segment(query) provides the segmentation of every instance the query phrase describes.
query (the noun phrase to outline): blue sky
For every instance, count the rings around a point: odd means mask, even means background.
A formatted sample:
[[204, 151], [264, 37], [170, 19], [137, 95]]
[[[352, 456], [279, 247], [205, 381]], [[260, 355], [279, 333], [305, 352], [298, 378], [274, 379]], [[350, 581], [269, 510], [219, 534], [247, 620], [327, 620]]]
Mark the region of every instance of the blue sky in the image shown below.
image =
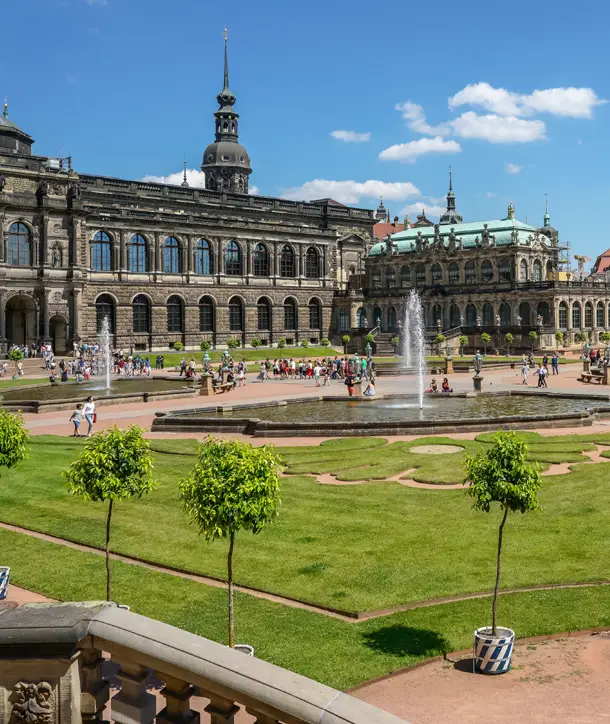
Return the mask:
[[477, 0], [438, 1], [428, 8], [398, 0], [309, 0], [305, 3], [283, 0], [216, 2], [205, 0], [20, 0], [3, 7], [2, 53], [0, 57], [0, 95], [9, 98], [10, 117], [34, 137], [39, 154], [72, 155], [76, 170], [130, 178], [167, 177], [181, 169], [185, 152], [189, 169], [198, 169], [205, 146], [213, 139], [212, 116], [222, 81], [222, 28], [228, 24], [231, 85], [241, 117], [240, 138], [252, 158], [251, 184], [264, 194], [303, 198], [329, 196], [363, 207], [376, 207], [380, 191], [394, 216], [425, 206], [432, 218], [447, 190], [447, 170], [452, 163], [458, 208], [467, 221], [502, 217], [512, 199], [519, 219], [541, 224], [547, 193], [553, 223], [578, 252], [594, 257], [610, 246], [604, 217], [610, 198], [610, 157], [608, 144], [610, 83], [609, 3], [587, 0], [578, 3], [516, 0], [508, 4]]

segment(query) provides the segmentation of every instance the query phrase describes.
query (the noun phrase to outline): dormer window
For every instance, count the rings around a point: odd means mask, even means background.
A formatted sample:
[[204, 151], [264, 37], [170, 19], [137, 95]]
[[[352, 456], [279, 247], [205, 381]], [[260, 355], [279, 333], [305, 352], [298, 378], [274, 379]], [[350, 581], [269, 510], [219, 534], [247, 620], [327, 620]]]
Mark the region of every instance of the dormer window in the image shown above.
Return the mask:
[[230, 161], [230, 157], [227, 155], [222, 155], [221, 160], [225, 162], [226, 162]]

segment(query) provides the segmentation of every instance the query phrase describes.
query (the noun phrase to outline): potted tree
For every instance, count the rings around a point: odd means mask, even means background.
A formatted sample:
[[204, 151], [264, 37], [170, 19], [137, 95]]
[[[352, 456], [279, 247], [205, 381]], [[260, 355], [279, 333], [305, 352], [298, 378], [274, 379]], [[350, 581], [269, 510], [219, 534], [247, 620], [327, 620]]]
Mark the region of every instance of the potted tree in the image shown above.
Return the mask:
[[153, 490], [156, 485], [152, 477], [153, 463], [150, 444], [143, 436], [143, 430], [135, 425], [121, 431], [116, 425], [111, 428], [92, 437], [87, 443], [83, 451], [64, 473], [71, 493], [85, 500], [108, 503], [106, 514], [105, 556], [106, 562], [106, 599], [111, 600], [110, 540], [111, 532], [111, 521], [114, 503], [131, 498], [139, 498]]
[[[23, 419], [20, 413], [13, 413], [0, 409], [0, 467], [12, 468], [27, 458], [28, 454], [28, 434], [24, 426]], [[0, 600], [5, 599], [7, 595], [10, 579], [10, 567], [0, 565]]]
[[325, 347], [329, 347], [330, 345], [330, 340], [327, 338], [325, 337], [320, 340], [320, 346]]
[[399, 352], [398, 352], [400, 344], [400, 338], [397, 334], [391, 338], [391, 343], [394, 349], [395, 356], [396, 354], [397, 356]]
[[490, 343], [492, 338], [489, 334], [485, 332], [481, 334], [481, 343], [483, 344], [484, 348], [484, 354], [486, 357], [487, 353], [487, 349]]
[[610, 343], [610, 332], [606, 331], [600, 333], [599, 337], [600, 341], [606, 344]]
[[256, 338], [252, 338], [250, 343], [252, 347], [252, 348], [256, 349], [262, 345], [262, 340], [259, 338], [254, 337]]
[[468, 344], [468, 337], [462, 334], [459, 338], [459, 353], [462, 358], [464, 355], [464, 349]]
[[444, 334], [440, 333], [439, 332], [436, 336], [435, 340], [437, 347], [437, 352], [439, 356], [442, 356], [442, 345], [446, 342], [446, 338]]
[[178, 352], [182, 351], [184, 348], [184, 346], [182, 342], [181, 341], [177, 341], [173, 343], [173, 349]]
[[305, 338], [300, 343], [303, 348], [303, 349], [307, 349], [309, 346], [309, 340]]
[[278, 516], [280, 459], [272, 446], [255, 447], [250, 444], [235, 440], [218, 440], [211, 437], [200, 447], [198, 460], [190, 475], [179, 483], [180, 497], [184, 509], [207, 542], [223, 538], [228, 539], [227, 568], [228, 596], [228, 634], [229, 646], [253, 655], [252, 647], [245, 645], [235, 645], [234, 608], [233, 595], [233, 557], [236, 535], [241, 529], [257, 534]]
[[531, 330], [528, 334], [528, 338], [529, 338], [532, 344], [532, 353], [534, 352], [537, 340], [538, 340], [538, 335], [536, 331], [535, 330]]
[[237, 349], [240, 345], [240, 341], [236, 338], [232, 338], [227, 341], [227, 347], [232, 350]]
[[341, 341], [343, 345], [344, 350], [344, 354], [347, 354], [347, 347], [351, 340], [351, 338], [349, 334], [344, 334], [341, 339]]
[[512, 333], [509, 332], [504, 335], [504, 340], [506, 345], [507, 351], [507, 356], [510, 356], [511, 345], [512, 346], [514, 342], [514, 337]]
[[280, 349], [285, 347], [286, 345], [286, 339], [284, 338], [280, 338], [277, 343], [277, 347], [280, 348]]
[[20, 375], [18, 369], [18, 363], [24, 359], [24, 354], [23, 350], [17, 347], [15, 347], [9, 351], [9, 359], [15, 362], [15, 373], [13, 379], [17, 379]]
[[492, 604], [492, 625], [477, 629], [474, 634], [474, 667], [482, 673], [495, 674], [504, 673], [510, 669], [514, 635], [514, 630], [497, 626], [497, 602], [500, 583], [502, 547], [504, 527], [510, 512], [524, 513], [539, 509], [537, 495], [541, 483], [540, 472], [536, 465], [527, 462], [528, 449], [524, 440], [513, 432], [507, 432], [494, 435], [492, 446], [486, 450], [480, 449], [476, 456], [467, 455], [465, 461], [465, 481], [471, 485], [466, 492], [475, 499], [474, 508], [487, 513], [491, 512], [494, 502], [499, 504], [501, 516], [498, 533], [495, 582]]
[[208, 352], [211, 348], [211, 344], [210, 342], [206, 340], [202, 340], [200, 343], [200, 347], [201, 351], [206, 352]]

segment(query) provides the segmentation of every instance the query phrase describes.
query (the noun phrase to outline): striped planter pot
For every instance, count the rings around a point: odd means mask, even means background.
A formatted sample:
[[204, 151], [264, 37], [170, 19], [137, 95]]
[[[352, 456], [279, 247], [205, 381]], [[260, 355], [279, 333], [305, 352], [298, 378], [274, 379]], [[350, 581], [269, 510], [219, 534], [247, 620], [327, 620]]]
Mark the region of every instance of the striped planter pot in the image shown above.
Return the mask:
[[0, 600], [5, 599], [7, 595], [10, 577], [10, 568], [0, 566]]
[[486, 674], [500, 674], [510, 671], [515, 632], [508, 628], [496, 627], [496, 636], [492, 636], [491, 627], [478, 628], [474, 633], [473, 659], [475, 671]]

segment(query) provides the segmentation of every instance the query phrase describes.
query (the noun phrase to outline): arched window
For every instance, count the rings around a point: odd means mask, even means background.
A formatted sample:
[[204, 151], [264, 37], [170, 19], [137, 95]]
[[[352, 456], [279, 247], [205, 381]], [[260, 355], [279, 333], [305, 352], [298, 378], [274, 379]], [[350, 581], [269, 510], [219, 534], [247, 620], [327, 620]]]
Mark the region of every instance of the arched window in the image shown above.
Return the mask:
[[526, 282], [528, 279], [528, 265], [526, 260], [522, 259], [520, 262], [519, 269], [520, 270], [519, 275], [519, 280], [522, 282]]
[[104, 318], [108, 318], [109, 329], [110, 333], [114, 333], [115, 325], [115, 303], [113, 298], [107, 294], [103, 294], [98, 297], [95, 303], [96, 313], [96, 321], [97, 333], [101, 332]]
[[269, 255], [267, 247], [262, 243], [260, 243], [255, 246], [253, 254], [253, 270], [254, 276], [263, 277], [269, 276]]
[[531, 317], [531, 309], [529, 303], [525, 302], [521, 302], [519, 306], [519, 315], [521, 318], [522, 324], [526, 326], [531, 325], [532, 322]]
[[535, 260], [533, 264], [533, 282], [542, 282], [542, 264], [540, 260]]
[[494, 317], [493, 306], [489, 303], [485, 303], [483, 306], [483, 318], [482, 320], [483, 326], [490, 326], [494, 325]]
[[503, 327], [509, 327], [511, 324], [511, 308], [509, 304], [505, 302], [501, 303], [499, 311], [500, 315], [500, 325]]
[[442, 283], [443, 274], [441, 265], [437, 263], [434, 263], [431, 270], [432, 284], [434, 285], [438, 285]]
[[537, 307], [537, 316], [542, 317], [542, 323], [546, 325], [546, 324], [550, 324], [550, 308], [548, 302], [540, 302]]
[[243, 331], [243, 303], [239, 297], [232, 297], [229, 302], [229, 327], [230, 331]]
[[596, 310], [596, 327], [605, 327], [605, 314], [604, 305], [602, 302], [598, 302]]
[[225, 251], [225, 275], [241, 276], [242, 272], [242, 267], [241, 250], [237, 242], [232, 240], [227, 243]]
[[397, 314], [396, 310], [394, 306], [389, 306], [387, 311], [388, 325], [388, 330], [394, 332], [397, 328]]
[[167, 331], [174, 333], [183, 332], [184, 324], [184, 308], [182, 299], [176, 295], [171, 295], [167, 301]]
[[294, 299], [289, 298], [284, 301], [284, 328], [287, 330], [295, 330], [297, 327], [297, 305]]
[[381, 327], [382, 325], [383, 320], [383, 316], [382, 311], [380, 307], [376, 306], [373, 310], [373, 325]]
[[309, 302], [309, 328], [313, 330], [317, 330], [321, 329], [321, 307], [320, 302], [316, 298], [312, 298]]
[[95, 234], [91, 248], [91, 269], [94, 271], [110, 271], [112, 268], [112, 261], [111, 257], [112, 251], [112, 245], [110, 236], [105, 231], [100, 231]]
[[458, 262], [452, 262], [449, 266], [448, 274], [449, 278], [449, 284], [459, 284], [460, 278], [460, 268]]
[[320, 273], [319, 252], [313, 247], [309, 247], [306, 253], [306, 257], [305, 274], [306, 278], [320, 278]]
[[145, 238], [139, 234], [135, 234], [131, 238], [128, 251], [128, 267], [129, 271], [137, 273], [148, 272], [148, 246]]
[[546, 264], [546, 276], [547, 280], [552, 279], [553, 271], [553, 264], [551, 260], [548, 260]]
[[291, 278], [295, 276], [294, 252], [291, 246], [286, 244], [282, 248], [280, 252], [280, 276], [284, 278]]
[[411, 283], [411, 275], [410, 268], [407, 264], [401, 267], [401, 287], [406, 288], [410, 287]]
[[482, 262], [481, 267], [481, 278], [483, 283], [490, 283], [493, 279], [493, 266], [491, 261], [487, 259]]
[[268, 299], [262, 296], [257, 303], [257, 329], [261, 331], [271, 330], [271, 305]]
[[574, 302], [572, 306], [572, 327], [577, 330], [581, 329], [581, 308], [579, 302]]
[[558, 327], [561, 329], [567, 329], [568, 309], [567, 305], [564, 301], [559, 304], [559, 312]]
[[426, 269], [424, 264], [417, 264], [415, 271], [415, 283], [416, 287], [421, 287], [425, 286], [426, 280]]
[[460, 326], [462, 322], [461, 321], [461, 313], [459, 307], [455, 304], [450, 305], [450, 319], [449, 324], [450, 328], [454, 328]]
[[165, 240], [163, 256], [163, 269], [164, 273], [176, 274], [180, 272], [180, 245], [178, 241], [175, 237], [169, 237]]
[[477, 311], [476, 306], [470, 302], [466, 307], [466, 313], [465, 318], [466, 326], [470, 327], [474, 327], [476, 325]]
[[214, 332], [215, 328], [215, 322], [214, 303], [212, 298], [208, 296], [204, 296], [199, 301], [199, 331], [204, 332]]
[[512, 274], [510, 258], [506, 257], [501, 257], [498, 262], [499, 274], [499, 281], [511, 281]]
[[434, 305], [431, 310], [431, 314], [430, 321], [432, 326], [438, 327], [440, 322], [441, 329], [443, 325], [442, 322], [442, 311], [440, 305]]
[[392, 266], [388, 266], [386, 269], [386, 287], [391, 288], [395, 287], [395, 268]]
[[212, 251], [210, 242], [204, 239], [200, 239], [196, 244], [195, 249], [195, 273], [198, 275], [211, 275], [213, 272]]
[[585, 328], [593, 328], [593, 305], [590, 301], [585, 304], [585, 325], [584, 323]]
[[357, 325], [359, 329], [367, 328], [367, 316], [366, 311], [364, 307], [360, 307], [357, 311]]
[[465, 284], [476, 284], [476, 265], [474, 260], [470, 260], [465, 264], [464, 270]]
[[132, 306], [132, 327], [134, 333], [149, 333], [151, 328], [150, 325], [150, 303], [148, 297], [142, 294], [140, 294], [133, 299]]
[[344, 309], [340, 309], [338, 314], [339, 328], [339, 332], [347, 332], [349, 329], [349, 316], [348, 312]]
[[29, 228], [25, 224], [19, 223], [14, 223], [9, 227], [7, 245], [7, 261], [9, 265], [18, 266], [31, 266], [32, 261], [31, 244], [31, 236]]

